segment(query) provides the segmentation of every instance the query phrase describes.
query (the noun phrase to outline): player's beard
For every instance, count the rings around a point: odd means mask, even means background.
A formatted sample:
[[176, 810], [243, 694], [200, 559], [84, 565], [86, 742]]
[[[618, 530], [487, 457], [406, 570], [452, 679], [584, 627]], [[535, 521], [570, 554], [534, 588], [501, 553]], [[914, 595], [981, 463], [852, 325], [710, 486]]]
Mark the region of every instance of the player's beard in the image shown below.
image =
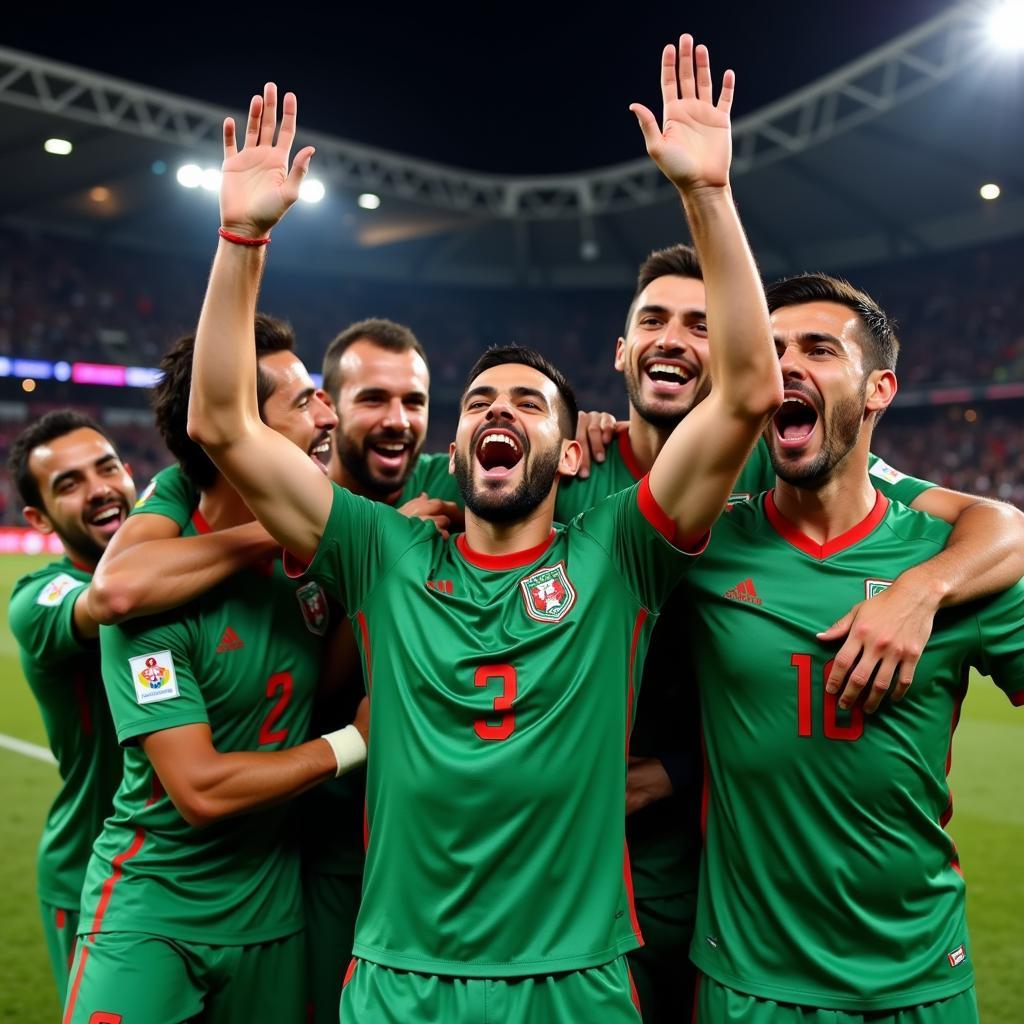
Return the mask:
[[644, 421], [659, 430], [671, 431], [710, 393], [710, 378], [705, 375], [687, 405], [681, 409], [671, 410], [655, 408], [644, 398], [640, 376], [643, 371], [627, 366], [624, 371], [627, 394], [630, 403]]
[[845, 397], [837, 401], [827, 417], [820, 418], [823, 428], [822, 443], [816, 456], [809, 462], [798, 465], [788, 461], [777, 453], [775, 442], [775, 424], [770, 422], [766, 432], [770, 457], [776, 475], [788, 484], [807, 490], [817, 490], [829, 482], [835, 469], [856, 445], [863, 422], [866, 385], [866, 379], [858, 394]]
[[384, 500], [403, 488], [415, 466], [422, 443], [416, 446], [413, 438], [406, 465], [400, 476], [385, 478], [376, 475], [370, 468], [367, 453], [371, 444], [382, 441], [410, 442], [410, 435], [405, 433], [390, 435], [378, 433], [365, 436], [361, 442], [351, 439], [339, 426], [334, 435], [337, 457], [348, 474], [356, 480], [365, 495], [376, 500]]
[[529, 452], [522, 457], [527, 460], [520, 483], [511, 495], [505, 496], [482, 489], [474, 489], [472, 476], [471, 461], [456, 450], [455, 457], [455, 476], [466, 507], [479, 518], [492, 523], [506, 524], [523, 520], [533, 512], [549, 494], [557, 474], [561, 455], [561, 441], [545, 452], [539, 453], [531, 461]]
[[[98, 540], [89, 529], [87, 524], [78, 520], [70, 521], [59, 521], [50, 513], [50, 521], [56, 534], [66, 551], [73, 551], [91, 565], [98, 562], [106, 549], [110, 538]], [[122, 494], [118, 493], [114, 499], [121, 509], [122, 523], [126, 520], [131, 510], [131, 502]], [[110, 503], [111, 497], [107, 495], [102, 502], [85, 509], [83, 515], [88, 516], [96, 507]]]

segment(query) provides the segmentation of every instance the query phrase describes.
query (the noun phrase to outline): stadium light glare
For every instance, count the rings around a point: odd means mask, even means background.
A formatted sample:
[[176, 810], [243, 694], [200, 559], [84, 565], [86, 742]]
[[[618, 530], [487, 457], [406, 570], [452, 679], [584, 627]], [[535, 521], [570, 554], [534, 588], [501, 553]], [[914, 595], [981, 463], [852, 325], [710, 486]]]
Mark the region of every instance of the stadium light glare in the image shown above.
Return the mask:
[[221, 171], [216, 168], [207, 168], [201, 172], [200, 184], [203, 189], [210, 192], [215, 192], [219, 191], [221, 180]]
[[990, 41], [996, 48], [1005, 52], [1024, 52], [1024, 0], [1004, 0], [991, 10], [988, 16], [987, 27], [987, 34]]
[[179, 168], [176, 174], [176, 179], [180, 185], [186, 188], [192, 189], [196, 188], [200, 185], [203, 173], [202, 169], [197, 164], [186, 164]]
[[994, 183], [987, 183], [980, 186], [979, 193], [982, 199], [990, 201], [998, 198], [1001, 194], [1000, 186]]
[[93, 202], [101, 204], [107, 202], [111, 196], [110, 190], [103, 186], [96, 186], [91, 189], [89, 193], [89, 197]]
[[36, 381], [28, 377], [27, 379], [23, 380], [21, 385], [24, 392], [31, 393], [35, 391], [36, 387]]
[[51, 154], [64, 156], [70, 154], [73, 148], [72, 144], [69, 140], [58, 138], [49, 138], [44, 142], [43, 147], [46, 152]]
[[357, 202], [360, 208], [367, 210], [374, 210], [380, 207], [381, 203], [381, 198], [377, 194], [371, 193], [363, 193], [358, 196]]
[[306, 179], [301, 183], [299, 193], [299, 198], [308, 203], [318, 203], [324, 198], [326, 191], [324, 184], [320, 181], [316, 179]]

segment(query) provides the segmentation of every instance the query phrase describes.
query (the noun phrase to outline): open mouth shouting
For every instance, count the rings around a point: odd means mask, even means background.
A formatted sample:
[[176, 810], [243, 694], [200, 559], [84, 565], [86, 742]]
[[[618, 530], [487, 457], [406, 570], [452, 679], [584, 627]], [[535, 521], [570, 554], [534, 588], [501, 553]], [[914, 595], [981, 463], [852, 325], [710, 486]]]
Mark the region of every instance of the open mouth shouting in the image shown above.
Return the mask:
[[783, 404], [773, 418], [773, 425], [778, 446], [784, 451], [792, 451], [801, 449], [809, 443], [820, 418], [817, 404], [811, 396], [799, 391], [786, 389]]
[[367, 463], [382, 476], [386, 478], [394, 476], [400, 472], [414, 451], [415, 442], [411, 434], [376, 433], [367, 437], [364, 443]]
[[332, 444], [331, 434], [325, 431], [319, 435], [309, 447], [308, 452], [311, 459], [325, 475], [328, 473]]
[[508, 477], [523, 458], [525, 449], [523, 441], [510, 429], [489, 427], [482, 430], [474, 450], [476, 459], [483, 470], [484, 479], [499, 480]]
[[86, 524], [94, 530], [106, 537], [111, 537], [125, 520], [129, 511], [128, 505], [122, 497], [107, 498], [102, 502], [87, 509], [85, 516]]
[[663, 356], [657, 356], [649, 359], [643, 364], [643, 373], [654, 386], [657, 392], [668, 394], [680, 391], [697, 376], [698, 369], [687, 361], [679, 358], [667, 358]]

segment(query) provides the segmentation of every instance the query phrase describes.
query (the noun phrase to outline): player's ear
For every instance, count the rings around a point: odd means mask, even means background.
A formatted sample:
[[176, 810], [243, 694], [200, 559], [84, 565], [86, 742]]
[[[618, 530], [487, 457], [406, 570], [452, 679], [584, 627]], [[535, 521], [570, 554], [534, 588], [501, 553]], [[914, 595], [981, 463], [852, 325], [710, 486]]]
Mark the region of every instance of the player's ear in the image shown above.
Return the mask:
[[618, 372], [623, 372], [625, 365], [625, 354], [626, 342], [624, 338], [620, 336], [616, 342], [614, 362], [614, 367]]
[[455, 456], [456, 446], [454, 442], [451, 441], [449, 451], [449, 475], [455, 475]]
[[560, 476], [571, 477], [576, 476], [582, 459], [582, 448], [579, 441], [573, 440], [563, 440], [561, 454], [558, 467], [558, 472]]
[[43, 510], [30, 506], [25, 506], [22, 511], [26, 522], [34, 529], [43, 534], [50, 534], [54, 532], [54, 527], [48, 516]]
[[873, 370], [868, 377], [866, 388], [865, 411], [870, 413], [883, 411], [891, 404], [895, 397], [898, 389], [896, 374], [890, 369]]

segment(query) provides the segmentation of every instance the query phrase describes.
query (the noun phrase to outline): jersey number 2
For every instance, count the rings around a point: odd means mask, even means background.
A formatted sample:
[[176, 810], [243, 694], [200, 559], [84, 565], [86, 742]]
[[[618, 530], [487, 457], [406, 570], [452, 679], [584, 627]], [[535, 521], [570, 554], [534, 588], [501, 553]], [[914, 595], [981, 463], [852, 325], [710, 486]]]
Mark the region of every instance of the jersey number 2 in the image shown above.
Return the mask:
[[[824, 692], [823, 731], [825, 738], [843, 741], [854, 741], [860, 738], [863, 732], [863, 712], [860, 704], [856, 704], [849, 710], [849, 723], [842, 725], [838, 723], [838, 695]], [[797, 671], [798, 701], [798, 736], [803, 737], [813, 736], [812, 719], [812, 657], [808, 654], [792, 654], [790, 663]], [[824, 666], [822, 674], [823, 686], [828, 677], [834, 662], [830, 661]]]
[[496, 713], [500, 713], [500, 719], [494, 724], [490, 723], [484, 718], [479, 718], [474, 721], [474, 728], [477, 736], [484, 740], [493, 741], [504, 741], [515, 731], [515, 714], [512, 707], [517, 695], [517, 676], [515, 668], [509, 665], [488, 665], [477, 667], [475, 674], [474, 683], [476, 687], [486, 687], [492, 680], [501, 683], [502, 693], [493, 699], [493, 708]]
[[291, 674], [287, 672], [273, 674], [268, 680], [266, 686], [266, 696], [271, 699], [276, 698], [275, 702], [268, 712], [261, 726], [259, 734], [259, 745], [281, 743], [287, 739], [288, 728], [274, 729], [293, 695], [293, 680]]

